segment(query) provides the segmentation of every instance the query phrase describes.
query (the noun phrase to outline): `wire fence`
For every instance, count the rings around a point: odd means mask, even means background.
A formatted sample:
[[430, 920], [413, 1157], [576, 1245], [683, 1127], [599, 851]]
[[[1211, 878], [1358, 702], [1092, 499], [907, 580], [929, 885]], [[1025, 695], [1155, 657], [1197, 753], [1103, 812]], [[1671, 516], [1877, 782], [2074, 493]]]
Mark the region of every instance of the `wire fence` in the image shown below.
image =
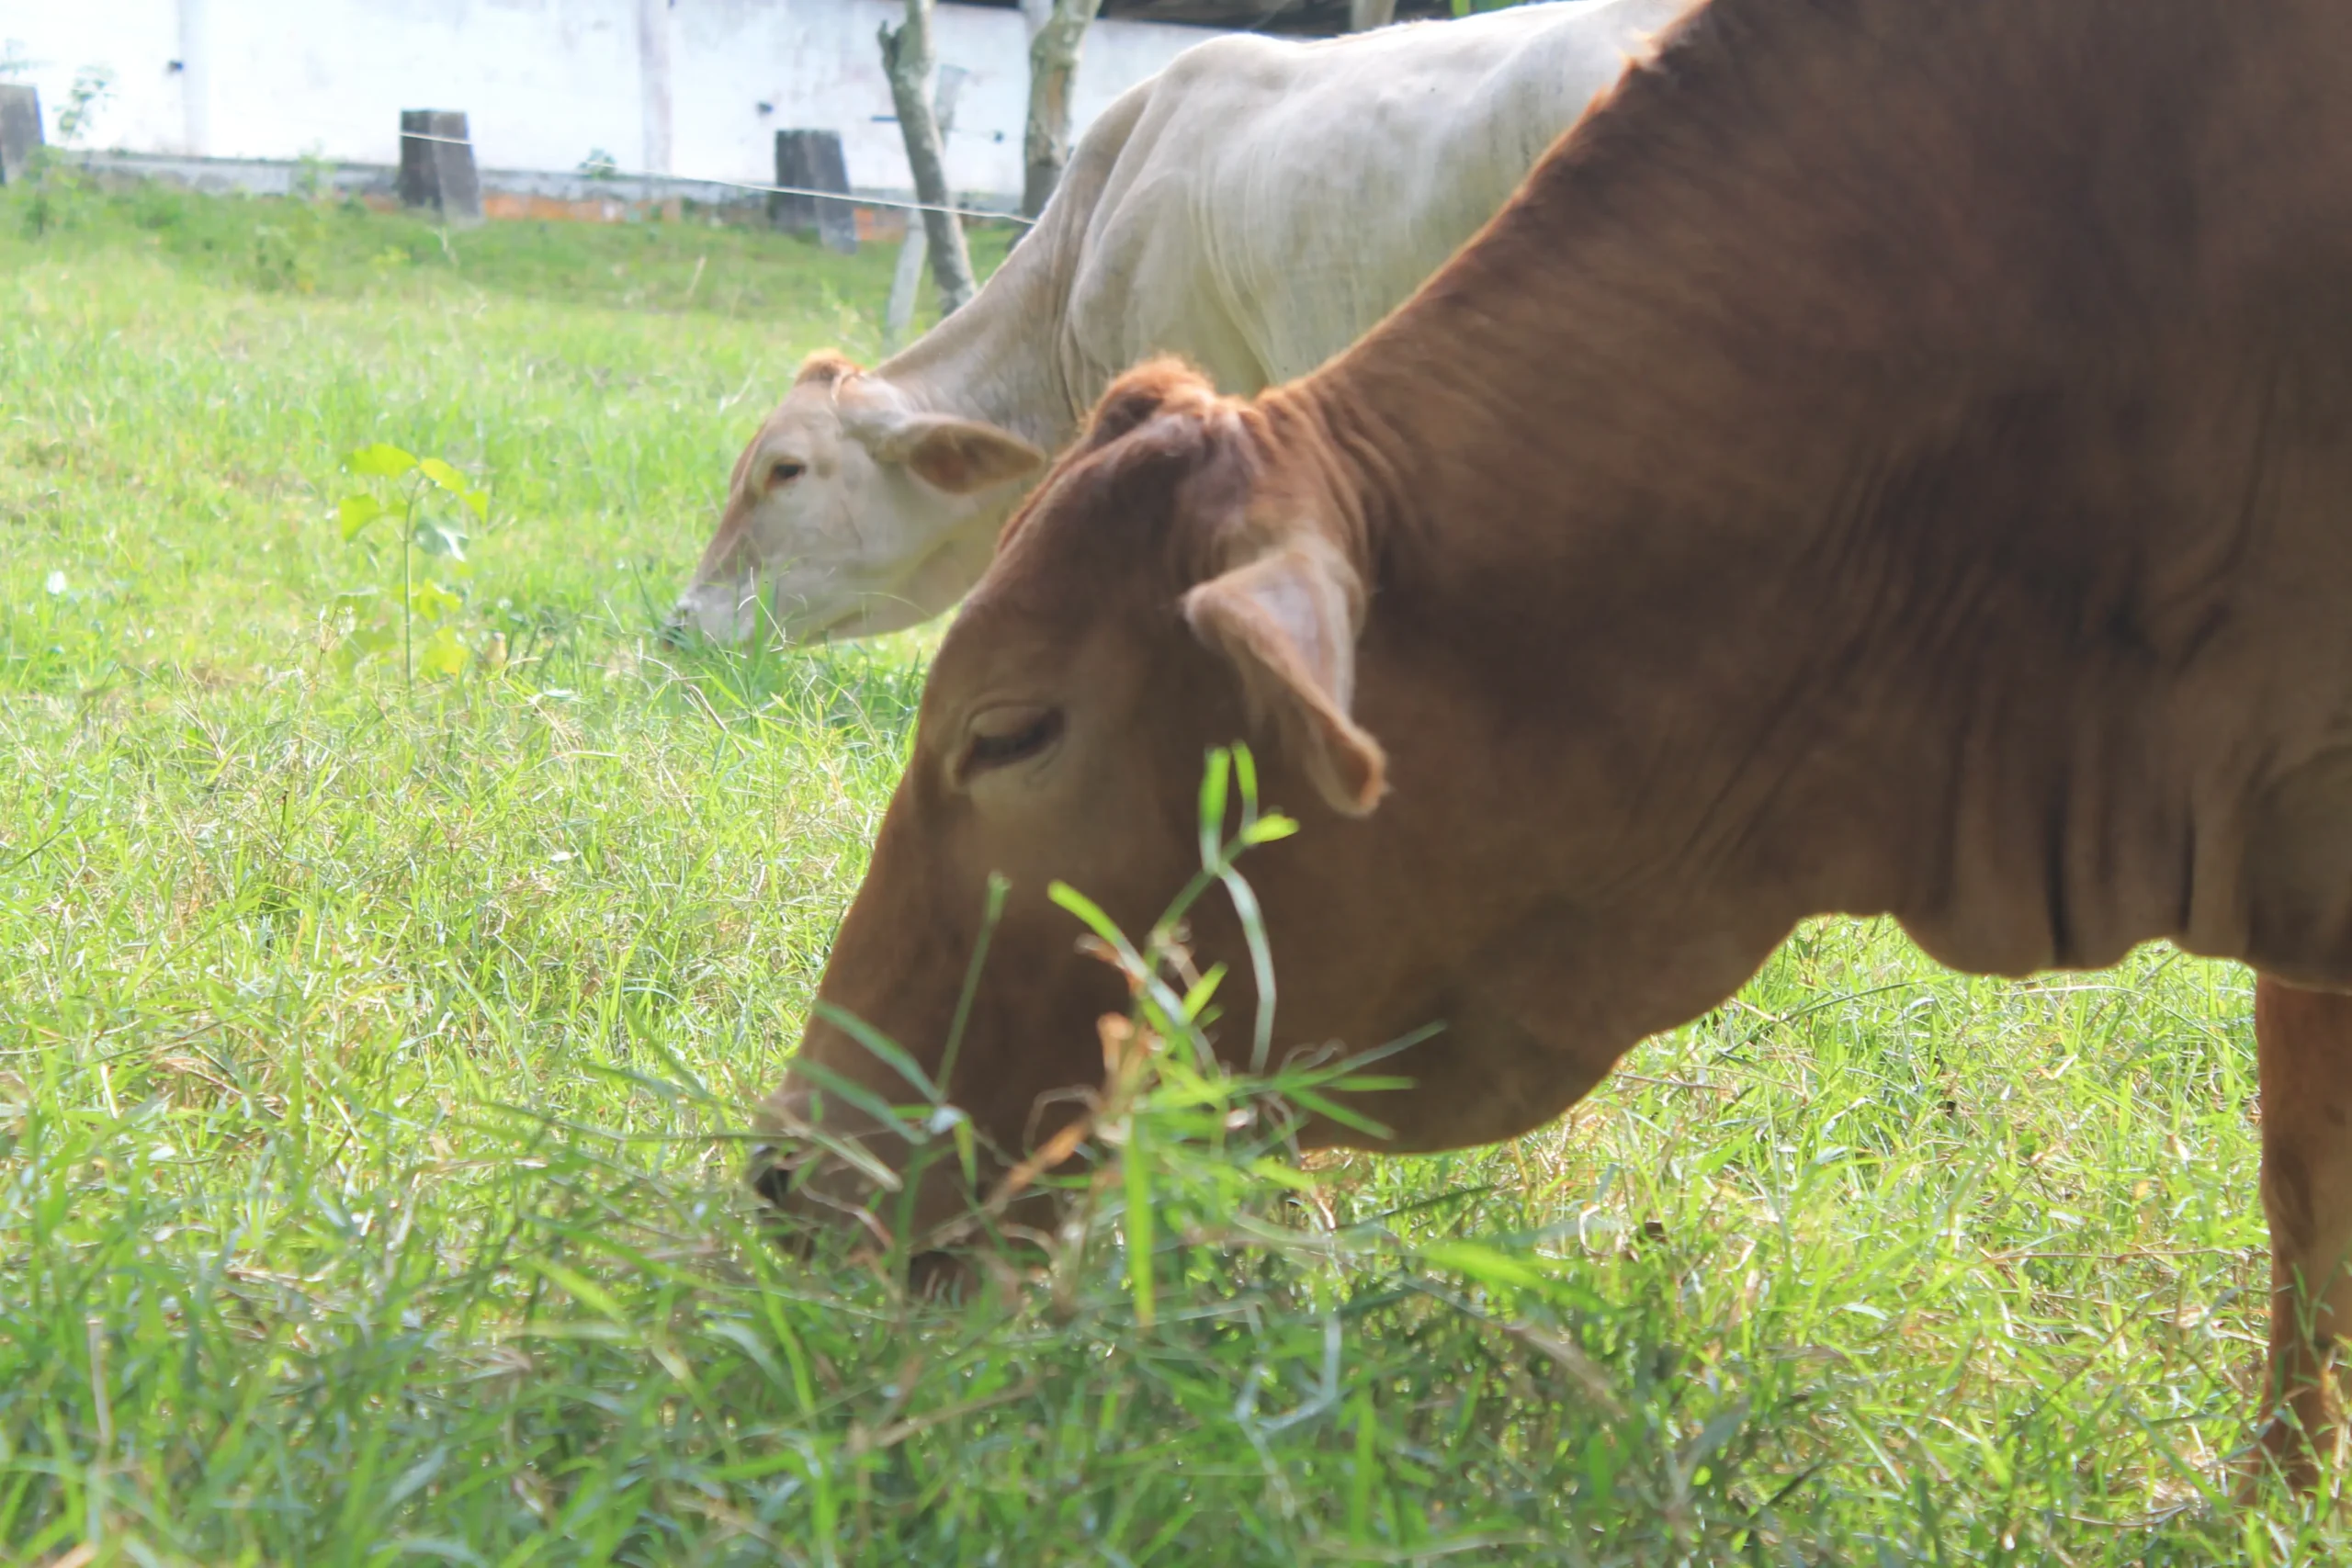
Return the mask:
[[[1010, 211], [968, 209], [811, 188], [627, 169], [600, 165], [594, 178], [677, 182], [719, 186], [756, 193], [801, 197], [848, 204], [916, 212], [943, 212], [961, 218], [1008, 221], [1032, 227], [1036, 220]], [[469, 139], [442, 136], [402, 129], [401, 139], [473, 148]]]

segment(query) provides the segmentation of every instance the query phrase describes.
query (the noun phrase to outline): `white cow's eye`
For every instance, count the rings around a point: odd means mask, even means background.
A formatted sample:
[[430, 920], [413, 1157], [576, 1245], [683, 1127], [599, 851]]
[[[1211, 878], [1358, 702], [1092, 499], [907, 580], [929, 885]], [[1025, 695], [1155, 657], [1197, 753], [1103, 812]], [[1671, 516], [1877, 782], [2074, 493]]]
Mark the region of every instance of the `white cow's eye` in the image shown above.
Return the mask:
[[806, 465], [796, 461], [786, 460], [775, 463], [768, 471], [767, 488], [775, 489], [801, 476], [806, 470]]

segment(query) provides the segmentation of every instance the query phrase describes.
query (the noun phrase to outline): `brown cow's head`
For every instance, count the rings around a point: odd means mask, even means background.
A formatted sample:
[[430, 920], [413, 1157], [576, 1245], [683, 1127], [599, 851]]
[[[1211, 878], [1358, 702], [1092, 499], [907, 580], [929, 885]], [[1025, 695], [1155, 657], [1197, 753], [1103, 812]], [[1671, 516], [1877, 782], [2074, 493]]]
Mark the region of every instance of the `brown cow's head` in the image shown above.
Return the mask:
[[[1263, 413], [1218, 396], [1191, 370], [1165, 362], [1128, 374], [1108, 392], [1085, 436], [1008, 528], [994, 562], [946, 637], [928, 679], [910, 761], [882, 826], [868, 874], [842, 927], [820, 988], [821, 1005], [865, 1021], [936, 1077], [977, 941], [991, 872], [1011, 886], [944, 1092], [1007, 1156], [1019, 1157], [1075, 1111], [1069, 1091], [1102, 1080], [1096, 1019], [1126, 1004], [1118, 975], [1076, 948], [1082, 928], [1046, 897], [1054, 879], [1070, 882], [1138, 938], [1199, 863], [1195, 810], [1204, 751], [1239, 738], [1257, 738], [1267, 803], [1303, 818], [1310, 840], [1371, 811], [1384, 790], [1385, 755], [1348, 712], [1367, 583], [1346, 529], [1265, 469]], [[813, 1121], [896, 1172], [910, 1151], [855, 1102], [914, 1103], [917, 1091], [881, 1055], [822, 1016], [811, 1020], [798, 1063], [770, 1107], [786, 1135], [756, 1163], [760, 1189], [790, 1211], [858, 1207], [873, 1190], [872, 1175], [789, 1134]], [[1344, 895], [1307, 879], [1291, 843], [1259, 850], [1249, 865], [1271, 914]], [[962, 1213], [966, 1193], [953, 1158], [935, 1163], [893, 1209], [919, 1233]], [[1242, 955], [1231, 911], [1203, 904], [1191, 920], [1201, 960]], [[1248, 985], [1229, 980], [1220, 999], [1229, 1019], [1252, 1016]]]

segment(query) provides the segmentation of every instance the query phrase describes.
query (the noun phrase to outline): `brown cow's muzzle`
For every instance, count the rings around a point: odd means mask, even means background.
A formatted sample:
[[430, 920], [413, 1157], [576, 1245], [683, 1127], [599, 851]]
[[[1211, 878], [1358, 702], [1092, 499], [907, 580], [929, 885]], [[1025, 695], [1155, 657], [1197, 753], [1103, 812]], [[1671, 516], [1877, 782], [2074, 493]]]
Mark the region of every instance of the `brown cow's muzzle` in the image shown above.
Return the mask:
[[830, 1100], [817, 1115], [818, 1097], [789, 1086], [763, 1103], [757, 1123], [764, 1135], [750, 1156], [746, 1179], [779, 1220], [775, 1238], [806, 1257], [820, 1232], [847, 1232], [857, 1252], [906, 1258], [915, 1283], [933, 1286], [961, 1276], [949, 1253], [1023, 1237], [1025, 1225], [1051, 1224], [1050, 1196], [1033, 1190], [1012, 1203], [989, 1205], [985, 1197], [999, 1187], [1006, 1167], [983, 1146], [975, 1146], [968, 1174], [954, 1139], [942, 1132], [919, 1141], [856, 1109]]
[[872, 1242], [887, 1247], [913, 1240], [959, 1212], [958, 1195], [942, 1179], [957, 1175], [950, 1149], [945, 1159], [922, 1157], [936, 1151], [855, 1108], [788, 1087], [763, 1104], [757, 1125], [766, 1136], [753, 1150], [748, 1175], [754, 1189], [786, 1218], [863, 1230]]

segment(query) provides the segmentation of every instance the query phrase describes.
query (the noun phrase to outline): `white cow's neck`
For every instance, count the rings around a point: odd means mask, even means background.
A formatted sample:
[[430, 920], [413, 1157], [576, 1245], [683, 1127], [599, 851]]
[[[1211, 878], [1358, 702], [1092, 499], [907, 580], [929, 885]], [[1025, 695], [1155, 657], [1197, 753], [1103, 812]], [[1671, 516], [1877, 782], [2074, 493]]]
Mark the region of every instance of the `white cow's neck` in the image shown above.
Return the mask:
[[1069, 242], [1050, 212], [1041, 227], [1024, 239], [973, 301], [872, 372], [902, 392], [917, 409], [985, 422], [1015, 434], [1049, 452], [1058, 450], [1075, 434], [1080, 412], [1065, 382], [1056, 351], [1058, 334], [1044, 328], [1061, 318], [1068, 289]]

